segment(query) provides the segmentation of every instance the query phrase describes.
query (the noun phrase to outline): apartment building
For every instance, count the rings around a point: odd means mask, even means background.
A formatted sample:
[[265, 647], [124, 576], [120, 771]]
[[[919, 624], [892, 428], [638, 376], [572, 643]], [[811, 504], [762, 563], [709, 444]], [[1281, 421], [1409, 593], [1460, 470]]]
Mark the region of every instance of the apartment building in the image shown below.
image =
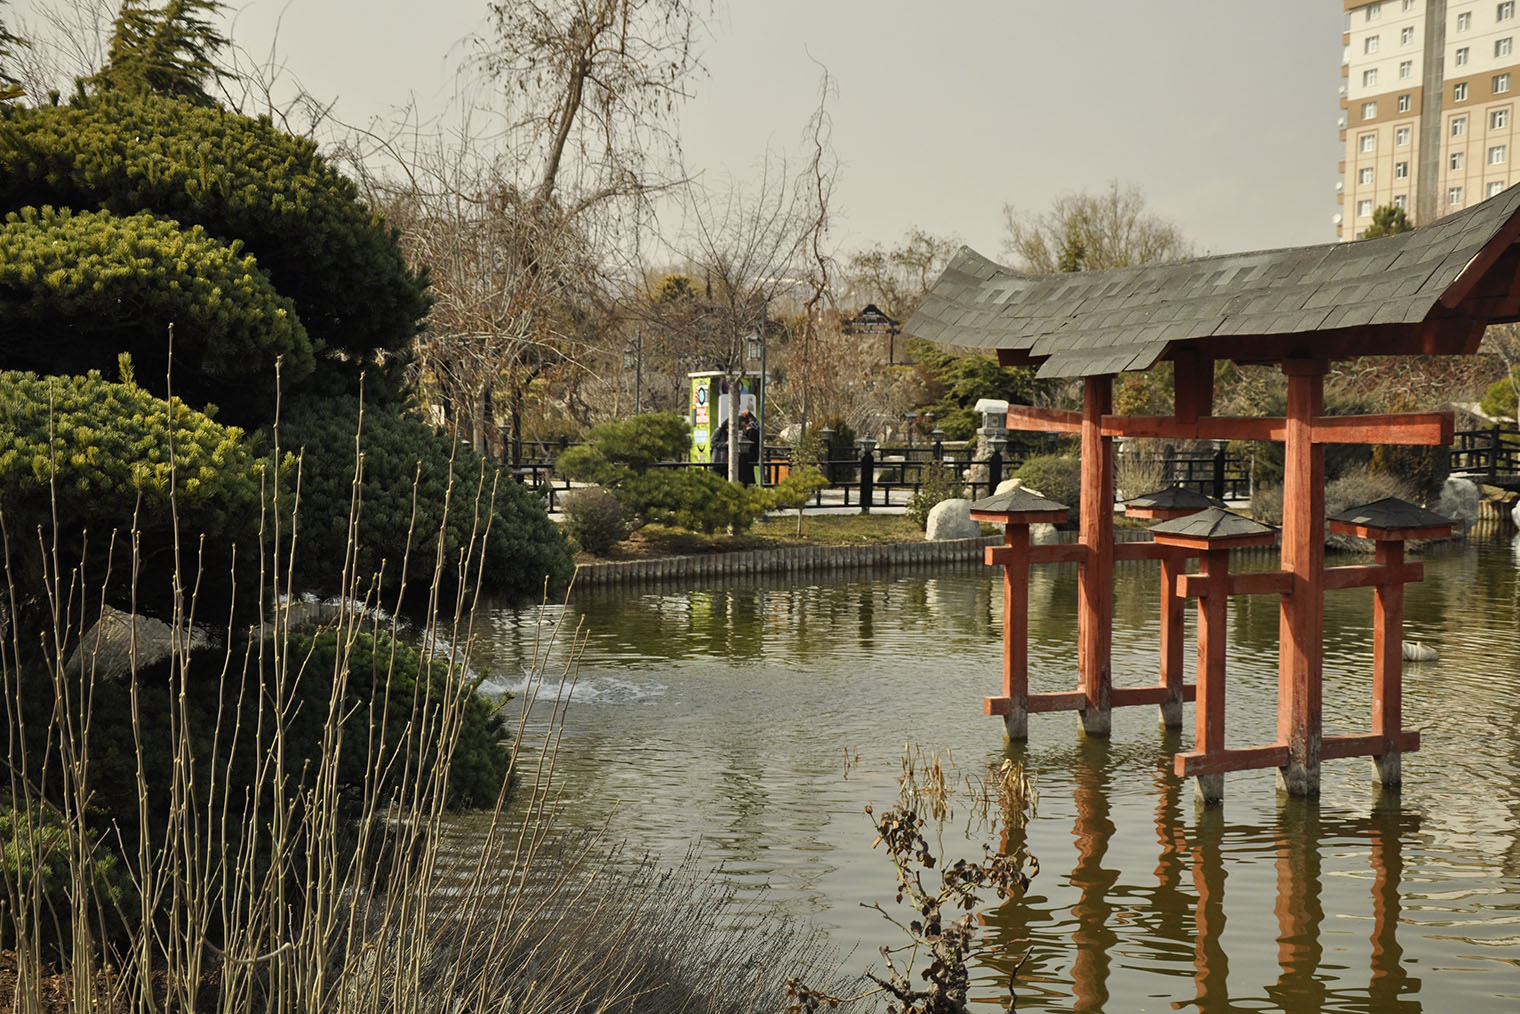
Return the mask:
[[1403, 208], [1417, 226], [1479, 202], [1507, 188], [1516, 178], [1516, 96], [1520, 94], [1520, 26], [1516, 0], [1345, 0], [1340, 127], [1345, 146], [1338, 191], [1339, 213], [1336, 218], [1339, 239], [1355, 239], [1370, 225], [1373, 209], [1390, 204]]

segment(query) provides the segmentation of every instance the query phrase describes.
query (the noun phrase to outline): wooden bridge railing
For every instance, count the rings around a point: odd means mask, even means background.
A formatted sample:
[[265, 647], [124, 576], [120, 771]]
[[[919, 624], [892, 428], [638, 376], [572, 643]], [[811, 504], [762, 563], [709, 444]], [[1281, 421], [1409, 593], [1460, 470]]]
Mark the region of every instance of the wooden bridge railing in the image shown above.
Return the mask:
[[1520, 477], [1520, 434], [1513, 425], [1507, 426], [1496, 424], [1488, 428], [1455, 432], [1451, 452], [1450, 471], [1454, 474], [1485, 477], [1492, 482], [1497, 479]]

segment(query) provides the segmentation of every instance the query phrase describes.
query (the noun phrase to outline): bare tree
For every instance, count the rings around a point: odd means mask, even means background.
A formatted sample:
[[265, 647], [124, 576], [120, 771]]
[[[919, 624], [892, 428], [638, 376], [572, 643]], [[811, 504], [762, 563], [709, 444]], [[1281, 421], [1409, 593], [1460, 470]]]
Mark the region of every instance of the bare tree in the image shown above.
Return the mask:
[[33, 102], [44, 102], [52, 91], [66, 97], [74, 91], [76, 81], [90, 76], [106, 63], [118, 4], [115, 0], [62, 0], [33, 6], [35, 19], [18, 19], [15, 32], [30, 41], [29, 47], [12, 55], [11, 73]]
[[826, 249], [833, 190], [838, 171], [838, 161], [832, 146], [832, 120], [828, 112], [828, 101], [838, 93], [827, 70], [823, 68], [819, 87], [818, 102], [809, 123], [810, 153], [807, 166], [799, 182], [807, 209], [803, 244], [807, 267], [806, 277], [807, 297], [804, 303], [801, 333], [799, 437], [806, 437], [810, 419], [810, 399], [813, 359], [821, 313], [825, 306], [835, 311], [831, 280], [832, 256]]
[[1144, 195], [1138, 185], [1121, 186], [1116, 179], [1101, 194], [1071, 193], [1056, 197], [1048, 211], [1037, 214], [1018, 211], [1012, 203], [1004, 205], [1005, 227], [1003, 253], [1021, 269], [1032, 274], [1113, 268], [1177, 260], [1193, 255], [1193, 250], [1175, 225], [1146, 210]]
[[373, 167], [386, 152], [396, 168], [368, 172], [366, 183], [404, 233], [415, 259], [431, 264], [436, 309], [416, 349], [418, 373], [455, 422], [482, 450], [493, 422], [492, 401], [506, 402], [506, 436], [514, 461], [520, 453], [525, 399], [535, 380], [550, 370], [585, 363], [585, 344], [604, 329], [587, 326], [600, 312], [609, 258], [647, 213], [649, 196], [672, 185], [660, 168], [674, 148], [674, 118], [689, 78], [701, 70], [694, 43], [709, 7], [701, 0], [520, 0], [491, 5], [493, 32], [477, 41], [473, 67], [480, 76], [466, 93], [458, 127], [445, 136], [408, 124], [382, 138], [372, 133], [353, 146], [355, 163]]
[[[657, 301], [637, 298], [629, 301], [635, 312], [649, 315], [688, 350], [694, 359], [726, 376], [729, 388], [729, 419], [738, 419], [739, 381], [745, 373], [747, 338], [768, 328], [771, 304], [796, 287], [802, 273], [797, 266], [808, 234], [809, 208], [796, 178], [791, 176], [784, 161], [767, 156], [755, 182], [747, 185], [731, 181], [717, 194], [690, 185], [683, 191], [684, 235], [675, 243], [678, 254], [702, 292], [695, 307], [675, 316]], [[738, 426], [729, 426], [729, 479], [739, 479]]]
[[956, 237], [934, 235], [915, 227], [910, 229], [898, 245], [888, 248], [879, 244], [851, 255], [848, 262], [847, 299], [856, 308], [873, 303], [894, 319], [906, 320], [921, 302], [931, 283], [935, 280], [959, 247], [959, 241]]

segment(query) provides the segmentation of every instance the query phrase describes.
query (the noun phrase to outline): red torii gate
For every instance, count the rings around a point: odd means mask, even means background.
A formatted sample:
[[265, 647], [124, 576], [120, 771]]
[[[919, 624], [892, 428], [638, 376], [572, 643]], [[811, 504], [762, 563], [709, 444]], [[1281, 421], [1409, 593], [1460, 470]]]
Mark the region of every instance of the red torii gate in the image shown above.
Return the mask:
[[[1414, 744], [1396, 725], [1377, 724], [1372, 735], [1325, 740], [1322, 730], [1322, 644], [1324, 595], [1328, 587], [1398, 586], [1415, 575], [1380, 548], [1378, 566], [1339, 575], [1325, 573], [1324, 444], [1446, 445], [1453, 439], [1450, 413], [1333, 417], [1324, 415], [1323, 381], [1331, 361], [1371, 355], [1474, 354], [1487, 324], [1520, 320], [1520, 192], [1520, 187], [1416, 231], [1375, 240], [1206, 258], [1179, 264], [1035, 277], [1010, 272], [964, 247], [939, 278], [903, 330], [948, 345], [994, 349], [1003, 365], [1038, 365], [1040, 377], [1082, 377], [1084, 406], [1080, 412], [1014, 407], [1008, 413], [1009, 428], [1080, 435], [1082, 468], [1079, 537], [1062, 551], [1080, 563], [1076, 692], [1046, 696], [1028, 710], [1076, 710], [1087, 735], [1109, 735], [1112, 707], [1174, 701], [1170, 687], [1114, 688], [1111, 667], [1114, 561], [1166, 552], [1155, 545], [1114, 546], [1114, 437], [1271, 441], [1285, 444], [1281, 566], [1276, 573], [1232, 576], [1227, 593], [1277, 593], [1280, 603], [1279, 716], [1276, 743], [1179, 764], [1184, 773], [1207, 777], [1249, 767], [1278, 767], [1281, 785], [1296, 796], [1318, 793], [1321, 760], [1346, 756], [1394, 757], [1379, 769], [1381, 781], [1398, 781], [1397, 747]], [[1278, 366], [1288, 379], [1287, 412], [1281, 419], [1213, 416], [1214, 364], [1220, 359]], [[1112, 415], [1112, 381], [1120, 371], [1148, 369], [1163, 359], [1174, 364], [1174, 411], [1170, 417], [1132, 417]], [[1192, 587], [1202, 591], [1209, 575], [1198, 575]], [[1005, 673], [1015, 650], [1005, 642]], [[1010, 720], [1009, 735], [1023, 734]]]

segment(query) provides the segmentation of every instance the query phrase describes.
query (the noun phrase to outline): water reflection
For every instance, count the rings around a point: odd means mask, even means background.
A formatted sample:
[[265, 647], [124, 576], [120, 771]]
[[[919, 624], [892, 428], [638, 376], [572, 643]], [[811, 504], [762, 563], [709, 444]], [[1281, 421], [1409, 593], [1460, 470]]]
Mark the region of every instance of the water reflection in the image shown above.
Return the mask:
[[[1191, 988], [1149, 994], [1170, 997], [1170, 1008], [1217, 1012], [1256, 1009], [1261, 1001], [1281, 1011], [1419, 1012], [1421, 980], [1409, 973], [1398, 935], [1403, 917], [1404, 842], [1420, 836], [1421, 818], [1400, 809], [1398, 794], [1382, 793], [1366, 818], [1325, 815], [1318, 801], [1278, 797], [1276, 819], [1268, 827], [1230, 823], [1226, 807], [1194, 808], [1189, 787], [1161, 763], [1152, 768], [1154, 861], [1146, 880], [1129, 881], [1109, 859], [1119, 829], [1112, 815], [1116, 764], [1106, 743], [1087, 742], [1065, 754], [1072, 767], [1074, 864], [1064, 884], [1071, 899], [1065, 913], [1037, 880], [1025, 900], [1004, 905], [986, 915], [987, 937], [998, 957], [988, 965], [1001, 975], [1032, 941], [1033, 956], [1018, 979], [1018, 1010], [1130, 1010], [1137, 971], [1191, 979]], [[1365, 884], [1368, 890], [1350, 906], [1338, 896], [1338, 918], [1368, 924], [1366, 972], [1360, 976], [1343, 961], [1356, 947], [1338, 940], [1329, 952], [1325, 897], [1333, 880]], [[1232, 952], [1249, 957], [1271, 941], [1272, 977], [1231, 983]], [[1229, 897], [1232, 873], [1245, 877], [1269, 862], [1273, 873], [1269, 895], [1246, 883], [1244, 905]], [[1267, 968], [1248, 961], [1247, 972], [1260, 976]], [[1337, 868], [1327, 872], [1327, 855], [1333, 856]], [[1124, 948], [1138, 936], [1145, 946]]]

